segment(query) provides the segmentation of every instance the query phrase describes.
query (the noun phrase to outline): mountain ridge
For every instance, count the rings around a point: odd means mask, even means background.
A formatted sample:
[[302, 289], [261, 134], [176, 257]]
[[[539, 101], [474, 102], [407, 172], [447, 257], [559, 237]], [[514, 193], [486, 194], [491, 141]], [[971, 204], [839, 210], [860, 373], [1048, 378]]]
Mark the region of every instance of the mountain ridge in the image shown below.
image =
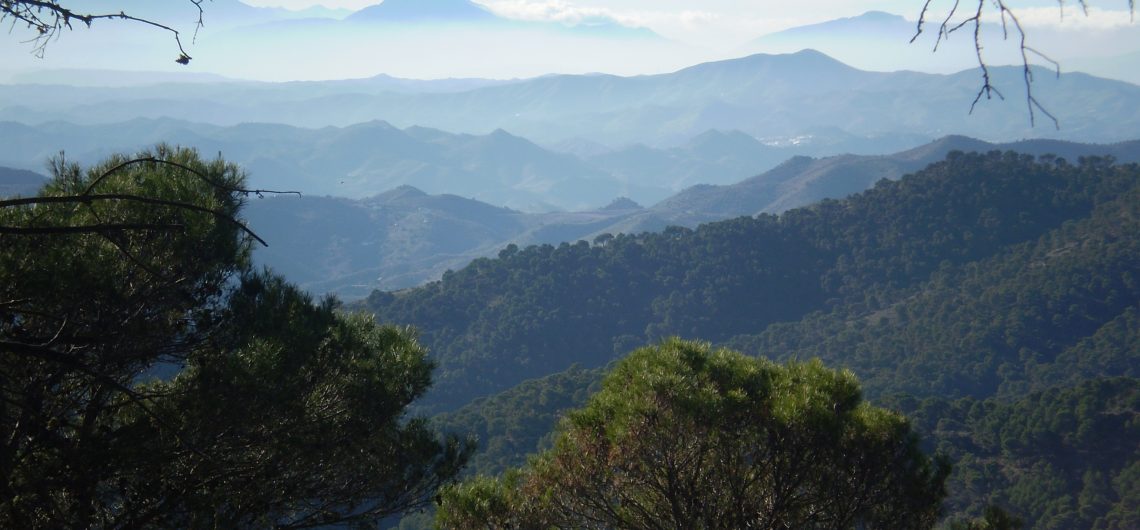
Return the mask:
[[[254, 255], [261, 262], [290, 273], [286, 275], [311, 290], [336, 292], [349, 299], [364, 297], [374, 288], [396, 289], [411, 287], [439, 278], [448, 270], [458, 270], [476, 258], [496, 256], [506, 246], [604, 240], [618, 235], [661, 231], [672, 225], [695, 230], [699, 224], [765, 212], [776, 213], [825, 199], [837, 199], [866, 189], [883, 179], [896, 179], [959, 148], [978, 145], [981, 152], [1010, 148], [963, 138], [948, 138], [890, 156], [841, 155], [826, 158], [794, 157], [770, 171], [728, 186], [698, 185], [648, 207], [615, 199], [608, 207], [572, 212], [523, 213], [452, 195], [431, 195], [411, 186], [401, 186], [370, 199], [354, 200], [307, 196], [304, 200], [252, 201], [247, 211], [251, 227], [269, 226], [264, 236], [272, 247]], [[1024, 151], [1043, 155], [1059, 146], [1081, 155], [1115, 155], [1123, 162], [1140, 162], [1140, 140], [1110, 146], [1027, 142], [1017, 146]], [[351, 214], [357, 220], [338, 230], [321, 232], [320, 218], [339, 218]], [[343, 262], [323, 261], [328, 255], [345, 255]]]
[[[896, 303], [921, 303], [924, 312], [959, 311], [959, 305], [942, 306], [908, 298], [919, 288], [956, 291], [960, 281], [982, 281], [1010, 270], [1027, 270], [1023, 277], [1041, 297], [1070, 299], [1067, 289], [1055, 290], [1045, 280], [1055, 269], [1024, 265], [1063, 247], [1085, 229], [1101, 232], [1081, 255], [1056, 261], [1059, 273], [1088, 296], [1072, 295], [1083, 302], [1034, 310], [1070, 314], [1080, 322], [1082, 311], [1102, 324], [1136, 300], [1137, 284], [1124, 277], [1089, 284], [1077, 270], [1136, 271], [1136, 239], [1130, 228], [1140, 217], [1112, 221], [1137, 209], [1140, 165], [1111, 166], [1104, 160], [1087, 159], [1078, 166], [1011, 152], [992, 151], [985, 154], [959, 152], [899, 180], [878, 179], [873, 188], [840, 200], [823, 201], [775, 215], [745, 216], [698, 226], [587, 241], [504, 249], [496, 258], [476, 260], [436, 282], [398, 293], [375, 292], [364, 304], [384, 321], [420, 326], [424, 341], [440, 362], [440, 387], [432, 401], [450, 406], [580, 363], [584, 368], [598, 367], [635, 346], [673, 335], [720, 341], [769, 329], [768, 338], [745, 351], [797, 353], [797, 342], [816, 337], [776, 323], [802, 321], [808, 330], [820, 318], [838, 327], [854, 325], [827, 311], [838, 304], [873, 320], [845, 334], [832, 330], [824, 358], [833, 364], [841, 354], [877, 392], [926, 388], [944, 397], [991, 395], [1000, 388], [994, 377], [1000, 363], [971, 359], [978, 369], [921, 371], [940, 363], [968, 361], [948, 354], [962, 339], [951, 332], [939, 336], [940, 347], [903, 365], [881, 365], [871, 350], [847, 351], [843, 338], [875, 331], [877, 326], [908, 326], [906, 318], [873, 321]], [[1012, 315], [1035, 332], [1023, 340], [1042, 335], [1050, 322], [1031, 313]], [[1043, 336], [1025, 344], [1047, 358], [1055, 347]], [[1003, 319], [988, 315], [979, 325], [1001, 330]], [[938, 383], [907, 376], [918, 373], [946, 374]], [[974, 289], [956, 295], [986, 304]], [[980, 346], [987, 343], [988, 332], [968, 337]], [[1018, 352], [999, 343], [1002, 354], [1017, 359]], [[911, 336], [876, 334], [883, 342]], [[910, 351], [907, 342], [891, 346], [901, 354]], [[1091, 322], [1074, 329], [1097, 329]]]
[[[142, 117], [171, 117], [221, 125], [271, 121], [306, 127], [341, 126], [381, 118], [399, 127], [424, 126], [457, 133], [484, 134], [499, 127], [546, 146], [575, 138], [617, 147], [639, 142], [660, 147], [674, 146], [710, 129], [739, 130], [751, 136], [777, 141], [811, 137], [814, 131], [831, 130], [856, 137], [900, 136], [934, 138], [956, 133], [995, 142], [1040, 137], [1108, 143], [1140, 136], [1140, 86], [1072, 73], [1057, 77], [1041, 73], [1034, 96], [1061, 121], [1060, 131], [1031, 127], [1021, 101], [985, 101], [971, 115], [969, 103], [977, 91], [977, 71], [971, 70], [948, 75], [859, 71], [813, 51], [787, 55], [755, 55], [734, 60], [704, 63], [670, 73], [640, 76], [559, 75], [480, 85], [464, 90], [415, 92], [414, 83], [396, 91], [354, 83], [272, 85], [196, 84], [192, 87], [171, 86], [162, 98], [127, 90], [0, 86], [0, 101], [16, 102], [0, 108], [0, 119], [35, 123], [63, 119], [91, 125]], [[1021, 86], [1020, 69], [995, 66], [990, 73], [997, 86]], [[1083, 101], [1079, 109], [1068, 102]]]

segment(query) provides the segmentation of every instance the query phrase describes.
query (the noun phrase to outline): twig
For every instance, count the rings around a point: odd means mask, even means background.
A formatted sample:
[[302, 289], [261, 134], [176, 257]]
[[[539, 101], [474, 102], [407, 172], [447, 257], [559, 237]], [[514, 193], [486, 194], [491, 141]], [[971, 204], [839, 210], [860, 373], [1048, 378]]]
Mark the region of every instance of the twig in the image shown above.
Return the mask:
[[149, 162], [149, 163], [164, 164], [181, 169], [194, 175], [211, 185], [222, 190], [249, 195], [254, 194], [261, 198], [265, 194], [289, 194], [302, 195], [297, 191], [282, 191], [258, 189], [246, 189], [229, 186], [214, 180], [202, 172], [181, 163], [154, 157], [142, 157], [123, 162], [105, 172], [95, 179], [85, 190], [82, 195], [89, 195], [97, 185], [111, 175], [131, 165]]
[[111, 231], [137, 230], [142, 231], [182, 230], [186, 226], [179, 224], [158, 224], [136, 223], [119, 223], [115, 224], [88, 225], [53, 227], [20, 227], [0, 226], [0, 234], [21, 235], [54, 235], [96, 233]]
[[[178, 30], [161, 23], [127, 14], [125, 12], [101, 14], [81, 14], [62, 6], [55, 0], [0, 0], [0, 20], [10, 16], [13, 20], [25, 23], [30, 28], [37, 32], [37, 36], [29, 40], [34, 44], [33, 53], [42, 58], [46, 45], [64, 29], [73, 30], [72, 20], [80, 21], [89, 28], [95, 20], [123, 20], [141, 23], [170, 32], [173, 36], [179, 51], [179, 55], [175, 62], [185, 65], [189, 63], [192, 58], [183, 47]], [[201, 4], [205, 0], [188, 0], [198, 9], [198, 19], [195, 25], [194, 42], [200, 28], [204, 26], [204, 12]]]
[[42, 345], [29, 344], [4, 340], [0, 340], [0, 348], [10, 352], [60, 364], [85, 375], [123, 394], [161, 427], [168, 429], [183, 447], [201, 456], [209, 458], [208, 454], [194, 446], [184, 437], [180, 431], [151, 409], [145, 402], [147, 398], [134, 390], [106, 375], [101, 374], [70, 356]]
[[[143, 262], [139, 258], [132, 254], [113, 236], [123, 234], [123, 232], [115, 231], [117, 232], [100, 232], [99, 234], [112, 245], [128, 260], [149, 274], [164, 281], [170, 282], [172, 280], [164, 276]], [[105, 223], [96, 210], [90, 203], [87, 203], [89, 213], [100, 223]]]
[[[85, 204], [94, 201], [117, 200], [167, 206], [210, 214], [234, 225], [264, 246], [268, 246], [266, 242], [243, 223], [225, 213], [191, 203], [161, 199], [129, 194], [100, 194], [96, 195], [60, 196], [33, 197], [0, 200], [0, 208], [40, 204]], [[8, 233], [19, 233], [20, 228], [8, 227], [0, 227], [0, 233], [4, 233], [2, 229], [11, 229], [15, 231]], [[180, 225], [167, 225], [141, 224], [140, 227], [171, 226], [182, 226]], [[75, 227], [56, 227], [60, 228], [77, 228]], [[36, 230], [36, 228], [28, 228], [28, 230]]]
[[[934, 51], [954, 33], [969, 25], [973, 25], [974, 43], [978, 66], [982, 74], [982, 84], [970, 107], [971, 114], [982, 97], [990, 100], [994, 95], [1003, 100], [1004, 96], [992, 83], [988, 64], [983, 53], [983, 44], [981, 35], [983, 15], [986, 11], [988, 2], [997, 12], [1001, 23], [1003, 41], [1010, 38], [1010, 25], [1016, 31], [1021, 59], [1027, 106], [1031, 126], [1036, 126], [1036, 113], [1040, 112], [1049, 118], [1057, 129], [1061, 127], [1056, 116], [1038, 101], [1033, 91], [1034, 78], [1029, 55], [1034, 55], [1052, 64], [1059, 77], [1061, 65], [1029, 44], [1027, 35], [1014, 11], [1007, 5], [1005, 0], [978, 0], [973, 15], [955, 24], [952, 20], [957, 13], [961, 0], [956, 0], [939, 27], [939, 32], [935, 40]], [[921, 8], [915, 30], [910, 42], [914, 43], [923, 32], [928, 22], [928, 17], [933, 0], [926, 0]], [[1085, 16], [1089, 16], [1089, 8], [1087, 0], [1077, 0]], [[1130, 18], [1134, 20], [1135, 14], [1135, 0], [1128, 0]], [[1065, 0], [1058, 0], [1059, 9], [1063, 18]]]

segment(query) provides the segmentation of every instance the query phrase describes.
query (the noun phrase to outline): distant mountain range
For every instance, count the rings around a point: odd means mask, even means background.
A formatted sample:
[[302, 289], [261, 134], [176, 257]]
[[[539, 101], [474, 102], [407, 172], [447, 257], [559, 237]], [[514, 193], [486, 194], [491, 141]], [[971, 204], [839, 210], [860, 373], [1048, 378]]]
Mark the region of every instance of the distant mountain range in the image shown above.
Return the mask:
[[1140, 140], [1110, 145], [1092, 145], [1040, 140], [994, 145], [964, 137], [947, 137], [921, 147], [886, 156], [843, 155], [818, 159], [797, 157], [766, 173], [726, 186], [698, 185], [645, 209], [629, 200], [619, 200], [604, 208], [570, 213], [528, 214], [450, 195], [433, 196], [406, 186], [364, 201], [324, 197], [282, 197], [251, 201], [245, 212], [250, 224], [271, 246], [257, 251], [254, 257], [314, 292], [335, 292], [349, 299], [365, 296], [373, 289], [399, 289], [439, 278], [447, 269], [458, 269], [477, 257], [494, 255], [509, 244], [555, 244], [580, 240], [591, 241], [604, 234], [659, 231], [670, 225], [693, 227], [706, 222], [765, 213], [778, 213], [829, 198], [840, 198], [869, 188], [880, 179], [895, 179], [944, 158], [951, 151], [1013, 150], [1032, 155], [1054, 154], [1073, 161], [1083, 156], [1112, 156], [1123, 162], [1140, 162]]
[[[29, 126], [12, 122], [0, 122], [0, 135], [11, 140], [0, 145], [0, 164], [28, 169], [42, 168], [47, 159], [64, 151], [69, 159], [90, 165], [115, 152], [132, 152], [160, 141], [195, 147], [205, 154], [219, 153], [249, 171], [251, 184], [259, 188], [297, 190], [306, 194], [364, 198], [408, 183], [431, 193], [449, 193], [528, 211], [573, 210], [600, 206], [621, 195], [654, 202], [690, 185], [720, 174], [726, 183], [766, 169], [794, 152], [788, 149], [766, 148], [754, 140], [712, 147], [698, 144], [668, 151], [647, 148], [618, 153], [625, 165], [606, 158], [590, 163], [570, 154], [552, 151], [501, 130], [482, 135], [453, 134], [417, 126], [401, 130], [379, 120], [341, 128], [305, 129], [273, 124], [250, 124], [222, 127], [163, 119], [140, 119], [117, 124], [82, 126], [58, 122]], [[663, 180], [655, 163], [682, 162]], [[704, 144], [717, 143], [706, 136]]]
[[[645, 63], [637, 72], [661, 71], [660, 64], [675, 67], [697, 61], [699, 54], [646, 28], [628, 26], [611, 17], [601, 15], [578, 21], [556, 22], [510, 19], [467, 0], [386, 0], [353, 12], [316, 7], [298, 11], [252, 6], [236, 0], [215, 0], [202, 4], [202, 27], [195, 26], [199, 13], [194, 3], [126, 0], [110, 6], [96, 0], [75, 0], [67, 5], [80, 13], [124, 13], [181, 31], [186, 52], [194, 58], [188, 70], [209, 72], [232, 78], [276, 80], [360, 78], [386, 72], [419, 78], [478, 75], [499, 77], [530, 76], [559, 72], [585, 72]], [[166, 33], [142, 24], [118, 24], [97, 20], [92, 31], [70, 32], [47, 47], [50, 68], [169, 69], [179, 49]], [[10, 39], [0, 40], [0, 52], [8, 58], [4, 69], [37, 70], [45, 67], [28, 55], [31, 34], [16, 26]]]
[[[281, 20], [289, 20], [313, 18], [324, 18], [335, 19], [344, 18], [351, 14], [351, 10], [341, 9], [333, 9], [317, 6], [299, 10], [295, 10], [278, 7], [264, 7], [251, 5], [238, 0], [212, 0], [202, 4], [204, 26], [202, 30], [212, 32], [224, 29]], [[197, 20], [198, 8], [190, 2], [155, 2], [151, 0], [117, 0], [112, 7], [103, 0], [71, 0], [68, 5], [74, 12], [99, 14], [124, 12], [134, 16], [168, 24], [177, 28]]]
[[1050, 154], [1073, 161], [1085, 156], [1110, 156], [1121, 162], [1140, 162], [1140, 140], [1104, 145], [1095, 145], [1047, 140], [1033, 140], [995, 144], [961, 136], [949, 136], [919, 147], [885, 156], [842, 155], [820, 158], [800, 156], [792, 158], [772, 170], [730, 185], [698, 185], [687, 189], [651, 207], [631, 215], [605, 230], [609, 232], [637, 233], [644, 231], [658, 231], [670, 225], [693, 227], [701, 223], [760, 213], [778, 213], [825, 199], [836, 199], [868, 189], [881, 179], [894, 180], [944, 158], [950, 151], [983, 152], [994, 150], [1008, 150], [1037, 156]]
[[[880, 71], [910, 70], [928, 72], [949, 73], [976, 68], [978, 59], [974, 46], [973, 27], [968, 25], [948, 39], [936, 44], [941, 18], [927, 18], [922, 34], [918, 34], [916, 21], [882, 11], [871, 11], [861, 15], [796, 27], [762, 36], [740, 47], [739, 53], [790, 53], [805, 49], [816, 49], [857, 68]], [[1083, 14], [1067, 13], [1070, 24], [1060, 26], [1034, 25], [1027, 31], [1027, 45], [1057, 61], [1061, 71], [1079, 72], [1140, 84], [1140, 70], [1136, 59], [1140, 51], [1140, 32], [1128, 24], [1080, 30]], [[1020, 65], [1022, 60], [1017, 39], [1006, 34], [1006, 28], [995, 22], [983, 24], [980, 37], [986, 62], [992, 65]], [[1053, 66], [1030, 53], [1029, 59], [1044, 66]], [[1123, 15], [1121, 22], [1127, 22], [1127, 15]]]
[[[245, 213], [250, 225], [271, 245], [257, 250], [254, 257], [314, 292], [335, 292], [349, 299], [363, 297], [374, 289], [400, 289], [438, 278], [448, 269], [458, 269], [479, 256], [493, 256], [508, 244], [556, 244], [612, 234], [659, 231], [668, 226], [695, 227], [702, 223], [762, 213], [777, 213], [829, 198], [838, 198], [869, 188], [880, 179], [895, 179], [945, 157], [951, 151], [1011, 150], [1032, 155], [1051, 154], [1073, 161], [1085, 156], [1111, 156], [1122, 162], [1140, 162], [1140, 140], [1100, 146], [1042, 139], [995, 145], [967, 137], [953, 136], [890, 155], [840, 155], [818, 158], [796, 155], [768, 171], [726, 185], [697, 184], [644, 208], [630, 199], [613, 200], [607, 206], [570, 212], [527, 213], [452, 194], [430, 194], [404, 183], [370, 198], [357, 200], [315, 195], [277, 197], [250, 201]], [[415, 165], [405, 157], [401, 163], [385, 157], [422, 155], [433, 149], [453, 156], [449, 166], [409, 173], [427, 184], [429, 175], [496, 159], [496, 147], [535, 153], [531, 161], [550, 160], [552, 165], [567, 164], [590, 172], [590, 165], [572, 156], [552, 153], [504, 133], [472, 137], [419, 128], [401, 131], [380, 122], [323, 134], [340, 139], [320, 155], [307, 154], [314, 166], [331, 166], [380, 141], [388, 146], [373, 152], [375, 158], [354, 158], [350, 163], [377, 162], [379, 167]], [[592, 165], [603, 159], [613, 167], [639, 153], [658, 162], [637, 169], [645, 174], [686, 175], [685, 163], [731, 169], [734, 165], [744, 171], [743, 161], [765, 163], [781, 153], [738, 133], [708, 132], [681, 149], [661, 150], [641, 147], [588, 159]], [[252, 145], [277, 147], [264, 152], [236, 142], [226, 156], [246, 148], [245, 164], [254, 169], [255, 185], [282, 189], [302, 181], [257, 180], [259, 172], [273, 173], [274, 157], [282, 157], [275, 167], [286, 169], [301, 160], [284, 158], [301, 144], [311, 140], [312, 131], [269, 125], [214, 129], [214, 148], [225, 139], [244, 138]], [[83, 128], [59, 125], [54, 128], [18, 129], [14, 124], [0, 124], [2, 135], [16, 140], [0, 147], [5, 156], [29, 149], [46, 137], [65, 139]], [[157, 131], [155, 135], [189, 139], [194, 133], [200, 142], [212, 128], [176, 122], [139, 123], [115, 126], [117, 133], [130, 134], [132, 129]], [[44, 176], [27, 170], [0, 168], [0, 195], [30, 194], [43, 184]], [[110, 139], [112, 131], [98, 128], [82, 133], [92, 145], [98, 145], [98, 131]], [[91, 146], [83, 156], [98, 159], [106, 154]], [[518, 158], [504, 162], [525, 166]]]
[[680, 146], [664, 149], [637, 144], [617, 151], [599, 145], [588, 157], [547, 149], [501, 130], [481, 135], [454, 134], [422, 127], [397, 128], [379, 120], [340, 128], [305, 129], [276, 124], [246, 124], [224, 127], [166, 119], [139, 119], [108, 125], [76, 125], [57, 121], [34, 126], [0, 121], [0, 134], [13, 140], [0, 145], [0, 165], [30, 169], [42, 168], [47, 159], [64, 151], [70, 160], [92, 164], [112, 153], [134, 151], [161, 141], [196, 147], [205, 154], [219, 153], [249, 171], [254, 187], [297, 190], [306, 194], [364, 198], [403, 185], [412, 185], [431, 194], [453, 194], [526, 211], [579, 210], [598, 207], [621, 195], [650, 205], [694, 184], [728, 184], [762, 172], [795, 155], [826, 155], [844, 152], [875, 154], [922, 144], [925, 138], [909, 137], [873, 142], [837, 135], [824, 142], [771, 146], [739, 131], [706, 131]]
[[[740, 47], [740, 53], [792, 53], [805, 49], [814, 49], [858, 68], [879, 71], [915, 70], [929, 72], [934, 67], [938, 73], [949, 74], [976, 67], [977, 57], [971, 39], [953, 39], [939, 45], [939, 54], [933, 55], [934, 42], [941, 19], [932, 22], [937, 25], [927, 27], [923, 34], [916, 38], [916, 23], [901, 16], [880, 11], [871, 11], [858, 16], [842, 18], [792, 28], [761, 36]], [[1015, 64], [1021, 59], [1003, 53], [996, 57], [991, 49], [989, 59], [992, 64]], [[992, 29], [987, 26], [985, 37], [992, 38]], [[994, 49], [1002, 49], [995, 44]]]
[[810, 142], [822, 130], [860, 138], [939, 137], [955, 133], [997, 142], [1036, 137], [1107, 143], [1140, 137], [1140, 86], [1073, 73], [1056, 77], [1039, 72], [1033, 95], [1059, 119], [1060, 130], [1044, 119], [1031, 127], [1020, 91], [1023, 82], [1020, 68], [993, 68], [992, 81], [1006, 88], [1007, 100], [983, 100], [971, 114], [969, 110], [980, 83], [976, 70], [949, 75], [868, 72], [854, 69], [817, 52], [805, 51], [788, 55], [758, 55], [690, 67], [670, 74], [630, 77], [603, 75], [556, 75], [455, 91], [415, 92], [415, 84], [395, 91], [390, 80], [350, 83], [172, 85], [157, 91], [12, 85], [0, 86], [0, 119], [31, 123], [60, 120], [84, 124], [111, 123], [138, 118], [171, 118], [225, 125], [253, 122], [273, 122], [305, 127], [343, 126], [380, 119], [402, 128], [415, 125], [480, 135], [502, 129], [545, 145], [578, 139], [617, 147], [639, 142], [657, 146], [674, 146], [710, 129], [737, 130], [764, 140]]
[[385, 0], [377, 4], [366, 7], [352, 14], [347, 20], [355, 22], [376, 21], [388, 23], [411, 23], [436, 21], [481, 23], [499, 19], [495, 15], [485, 8], [466, 0]]

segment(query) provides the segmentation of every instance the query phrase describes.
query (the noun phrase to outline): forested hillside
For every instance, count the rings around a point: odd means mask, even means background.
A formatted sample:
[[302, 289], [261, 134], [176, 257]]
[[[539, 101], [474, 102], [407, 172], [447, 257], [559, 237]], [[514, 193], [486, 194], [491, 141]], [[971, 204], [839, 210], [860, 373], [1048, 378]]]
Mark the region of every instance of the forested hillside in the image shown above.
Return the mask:
[[947, 261], [924, 282], [911, 287], [902, 284], [858, 283], [841, 287], [842, 301], [825, 312], [817, 312], [797, 322], [770, 326], [756, 337], [737, 337], [730, 342], [748, 352], [779, 356], [817, 357], [852, 367], [878, 392], [898, 391], [919, 395], [962, 396], [1015, 396], [1056, 384], [1071, 383], [1093, 376], [1140, 376], [1137, 358], [1136, 316], [1140, 293], [1140, 190], [1135, 188], [1099, 205], [1085, 218], [1072, 219], [1035, 240], [1005, 248], [988, 258], [956, 266]]
[[[374, 289], [391, 290], [417, 286], [440, 278], [445, 270], [461, 268], [477, 257], [490, 257], [512, 242], [520, 246], [595, 238], [603, 233], [636, 233], [662, 230], [672, 225], [694, 228], [700, 224], [760, 213], [779, 213], [828, 198], [841, 198], [867, 189], [883, 178], [894, 180], [943, 159], [950, 151], [985, 151], [1015, 146], [1017, 151], [1029, 154], [1064, 153], [1066, 159], [1110, 155], [1122, 162], [1140, 162], [1140, 141], [1103, 145], [1039, 140], [997, 145], [953, 135], [904, 152], [878, 156], [843, 155], [820, 158], [795, 157], [772, 170], [727, 186], [699, 185], [645, 208], [625, 198], [602, 208], [565, 212], [524, 213], [450, 194], [432, 195], [405, 185], [364, 200], [306, 195], [250, 201], [245, 216], [270, 245], [255, 251], [255, 260], [269, 266], [313, 293], [332, 293], [349, 300], [364, 298]], [[717, 165], [748, 149], [742, 141], [716, 147], [718, 134], [704, 134], [703, 166]], [[677, 160], [645, 165], [650, 168], [686, 165]], [[717, 173], [723, 170], [706, 167], [702, 172]], [[416, 134], [429, 134], [429, 130], [419, 129]], [[738, 132], [725, 138], [740, 139]]]
[[6, 167], [0, 167], [0, 197], [20, 195], [32, 195], [41, 187], [46, 183], [46, 177], [30, 171], [10, 168]]
[[[416, 325], [439, 363], [439, 383], [429, 401], [441, 411], [577, 363], [588, 368], [602, 365], [640, 345], [670, 335], [729, 342], [745, 350], [775, 357], [820, 355], [831, 363], [855, 367], [871, 394], [897, 390], [983, 397], [1001, 389], [1022, 391], [1070, 369], [1044, 366], [1121, 315], [1137, 301], [1135, 222], [1137, 168], [1090, 158], [1079, 163], [994, 152], [983, 155], [960, 153], [898, 182], [882, 181], [871, 190], [842, 201], [828, 201], [777, 216], [764, 215], [651, 234], [602, 236], [591, 242], [503, 249], [498, 259], [481, 259], [425, 287], [396, 293], [374, 292], [365, 303], [384, 321]], [[911, 305], [928, 304], [927, 312], [958, 311], [972, 319], [987, 314], [979, 308], [959, 307], [976, 298], [993, 306], [985, 325], [995, 325], [995, 315], [1022, 320], [1027, 329], [1010, 328], [1008, 344], [997, 353], [975, 358], [960, 353], [981, 344], [999, 347], [1006, 336], [980, 332], [970, 336], [941, 324], [902, 331], [946, 337], [940, 340], [904, 342], [908, 335], [874, 333], [885, 326], [906, 326]], [[1022, 283], [1043, 292], [1024, 299], [1025, 313], [1007, 311], [1019, 300], [974, 295], [999, 281], [1009, 284], [994, 290], [1011, 293]], [[892, 344], [893, 349], [852, 349], [850, 336], [861, 334]], [[1056, 334], [1069, 330], [1062, 341], [1040, 331], [1056, 319]], [[1055, 272], [1073, 284], [1050, 291]], [[972, 281], [978, 286], [961, 292], [954, 287]], [[830, 339], [813, 343], [813, 333]], [[835, 325], [848, 332], [834, 337]]]
[[[669, 334], [707, 338], [777, 362], [820, 357], [827, 365], [853, 369], [872, 403], [908, 414], [928, 448], [952, 459], [944, 524], [965, 524], [995, 505], [1034, 528], [1135, 528], [1140, 455], [1140, 182], [1140, 167], [1087, 158], [1075, 164], [1055, 158], [992, 152], [984, 155], [958, 153], [920, 172], [843, 201], [829, 201], [774, 217], [742, 218], [686, 230], [610, 238], [557, 247], [507, 248], [497, 260], [482, 260], [424, 288], [395, 293], [374, 293], [370, 301], [377, 309], [436, 319], [420, 325], [441, 366], [444, 383], [434, 405], [440, 409], [513, 380], [533, 379], [435, 418], [444, 431], [475, 433], [481, 446], [467, 474], [497, 474], [526, 463], [528, 454], [548, 447], [558, 418], [597, 390], [605, 365], [639, 344]], [[454, 337], [490, 337], [496, 350], [433, 332], [449, 325]], [[483, 386], [458, 386], [461, 377], [475, 374]]]
[[[957, 520], [980, 513], [987, 504], [999, 505], [1023, 520], [1028, 528], [1068, 529], [1089, 528], [1126, 530], [1140, 527], [1140, 383], [1136, 378], [1095, 378], [1071, 387], [1050, 388], [1012, 401], [965, 398], [955, 401], [934, 397], [919, 401], [904, 398], [883, 400], [886, 405], [904, 412], [913, 420], [929, 446], [950, 457], [956, 466], [948, 484], [947, 512]], [[1136, 364], [1137, 349], [1132, 348], [1132, 364]]]

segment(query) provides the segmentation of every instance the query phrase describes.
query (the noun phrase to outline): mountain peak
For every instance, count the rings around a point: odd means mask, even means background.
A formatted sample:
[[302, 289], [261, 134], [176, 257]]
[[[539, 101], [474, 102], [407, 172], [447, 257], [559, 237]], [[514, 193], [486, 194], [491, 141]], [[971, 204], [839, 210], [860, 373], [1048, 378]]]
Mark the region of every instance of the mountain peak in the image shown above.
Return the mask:
[[405, 201], [411, 199], [427, 197], [427, 193], [413, 186], [404, 184], [375, 196], [373, 200], [384, 203]]
[[833, 68], [852, 69], [845, 64], [820, 51], [810, 48], [806, 48], [790, 53], [758, 53], [742, 57], [699, 64], [688, 69], [706, 68], [710, 65], [735, 66], [750, 68], [757, 66], [796, 66], [804, 68]]
[[611, 211], [634, 210], [640, 210], [644, 208], [641, 205], [634, 201], [626, 197], [620, 197], [615, 199], [606, 206], [600, 209], [600, 211]]
[[882, 11], [872, 10], [873, 11], [868, 11], [856, 17], [850, 17], [853, 19], [860, 19], [868, 21], [885, 22], [890, 22], [905, 21], [906, 19], [902, 16]]
[[467, 22], [495, 20], [496, 16], [484, 8], [468, 0], [384, 0], [382, 3], [361, 9], [349, 17], [349, 20], [391, 22]]
[[946, 153], [951, 151], [980, 152], [985, 152], [995, 148], [995, 145], [978, 139], [960, 135], [948, 135], [928, 143], [900, 153], [895, 156], [916, 160], [925, 160], [931, 162], [944, 158]]
[[[857, 16], [839, 18], [818, 23], [794, 27], [765, 35], [752, 41], [752, 44], [761, 44], [781, 41], [783, 39], [798, 38], [819, 39], [825, 36], [833, 37], [837, 34], [851, 35], [860, 35], [870, 32], [881, 32], [885, 34], [892, 34], [898, 30], [913, 32], [913, 23], [908, 21], [903, 16], [881, 11], [869, 11]], [[819, 41], [808, 41], [803, 44], [806, 44]]]

